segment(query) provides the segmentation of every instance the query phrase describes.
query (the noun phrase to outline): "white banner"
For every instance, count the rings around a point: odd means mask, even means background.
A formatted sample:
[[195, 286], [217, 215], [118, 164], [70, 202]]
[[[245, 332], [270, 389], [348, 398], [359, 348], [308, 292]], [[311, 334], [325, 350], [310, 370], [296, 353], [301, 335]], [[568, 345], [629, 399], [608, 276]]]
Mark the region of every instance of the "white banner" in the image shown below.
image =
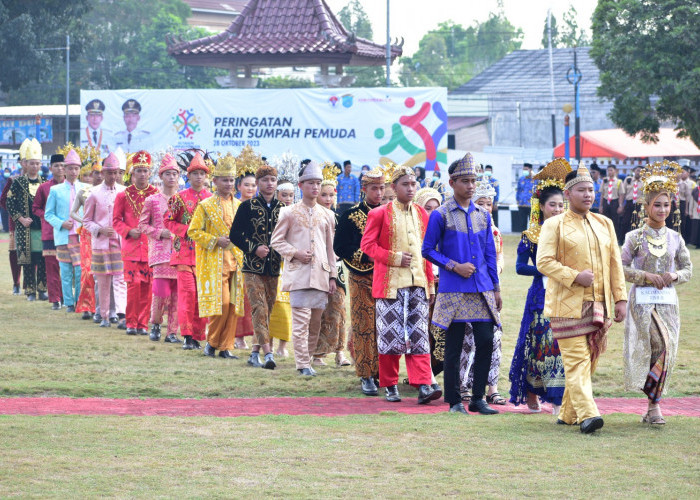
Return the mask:
[[232, 89], [122, 90], [81, 91], [81, 145], [98, 145], [104, 155], [120, 146], [127, 153], [144, 149], [154, 152], [171, 147], [177, 150], [200, 148], [208, 151], [237, 154], [245, 145], [250, 145], [260, 154], [269, 158], [290, 151], [303, 158], [337, 161], [351, 160], [356, 166], [362, 164], [376, 165], [381, 158], [390, 158], [398, 163], [425, 166], [426, 170], [433, 170], [436, 164], [444, 171], [447, 165], [447, 100], [445, 88], [348, 88], [344, 89], [282, 89], [278, 90]]

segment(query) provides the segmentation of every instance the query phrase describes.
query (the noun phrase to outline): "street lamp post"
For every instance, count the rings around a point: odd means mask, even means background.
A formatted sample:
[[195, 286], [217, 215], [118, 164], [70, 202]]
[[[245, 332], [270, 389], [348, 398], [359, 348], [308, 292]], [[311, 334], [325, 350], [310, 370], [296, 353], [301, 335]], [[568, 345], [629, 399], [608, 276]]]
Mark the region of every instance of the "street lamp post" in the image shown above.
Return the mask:
[[565, 151], [564, 155], [566, 160], [569, 161], [570, 159], [570, 127], [569, 125], [570, 121], [569, 114], [573, 110], [573, 106], [567, 102], [562, 108], [565, 114], [564, 123], [564, 140]]
[[579, 88], [579, 84], [582, 78], [582, 74], [577, 67], [577, 58], [576, 47], [574, 47], [574, 61], [567, 73], [567, 81], [574, 86], [575, 94], [575, 151], [577, 160], [581, 160], [580, 139], [580, 111]]

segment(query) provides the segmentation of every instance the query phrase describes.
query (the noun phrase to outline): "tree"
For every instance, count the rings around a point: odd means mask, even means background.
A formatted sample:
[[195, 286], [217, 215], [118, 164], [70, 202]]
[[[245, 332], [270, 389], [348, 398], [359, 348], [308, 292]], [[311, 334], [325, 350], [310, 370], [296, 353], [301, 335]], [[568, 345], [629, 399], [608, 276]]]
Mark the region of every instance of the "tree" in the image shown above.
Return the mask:
[[[373, 32], [371, 23], [359, 0], [352, 0], [338, 12], [338, 19], [349, 32], [353, 33], [358, 37], [371, 41], [373, 37]], [[373, 87], [382, 86], [386, 83], [385, 70], [383, 66], [368, 66], [364, 67], [349, 67], [345, 70], [348, 75], [354, 75], [356, 79], [352, 87]]]
[[[166, 35], [171, 34], [188, 40], [210, 35], [205, 29], [189, 27], [186, 21], [190, 13], [189, 7], [182, 0], [154, 0], [146, 2], [139, 0], [99, 0], [82, 16], [83, 29], [71, 36], [72, 42], [82, 49], [74, 55], [71, 46], [71, 101], [78, 101], [80, 89], [161, 88], [196, 88], [217, 87], [215, 75], [226, 74], [223, 70], [192, 66], [181, 66], [167, 52]], [[9, 96], [8, 101], [13, 104], [39, 103], [43, 104], [62, 103], [65, 98], [65, 68], [63, 64], [54, 66], [54, 71], [43, 71], [43, 77], [38, 83], [30, 84]]]
[[[552, 48], [563, 47], [567, 48], [589, 46], [591, 41], [586, 32], [578, 26], [577, 16], [578, 15], [576, 10], [571, 4], [568, 9], [563, 15], [563, 22], [561, 28], [559, 28], [556, 17], [552, 14]], [[542, 46], [548, 49], [547, 17], [545, 18], [543, 31]]]
[[514, 27], [501, 12], [497, 14], [491, 12], [488, 19], [482, 23], [478, 23], [466, 28], [451, 21], [440, 23], [437, 29], [429, 32], [419, 41], [419, 48], [413, 56], [401, 58], [401, 81], [404, 86], [425, 85], [443, 86], [453, 89], [463, 84], [473, 76], [511, 52], [520, 48], [523, 35], [522, 30]]
[[315, 83], [305, 78], [284, 76], [274, 76], [263, 79], [259, 79], [257, 88], [270, 89], [293, 88], [307, 88], [316, 87]]
[[631, 135], [641, 132], [644, 141], [656, 141], [661, 121], [673, 121], [680, 137], [690, 137], [695, 144], [700, 145], [700, 53], [697, 48], [700, 44], [700, 31], [697, 26], [697, 20], [700, 16], [700, 4], [695, 0], [600, 0], [593, 16], [593, 38], [591, 55], [601, 72], [598, 94], [614, 102], [610, 117], [614, 123]]
[[4, 91], [15, 90], [31, 82], [40, 80], [49, 68], [55, 67], [65, 60], [64, 56], [65, 52], [54, 50], [48, 51], [40, 49], [64, 47], [66, 33], [81, 32], [84, 26], [81, 20], [81, 15], [88, 7], [88, 0], [76, 0], [68, 2], [61, 0], [46, 0], [39, 2], [29, 2], [25, 0], [0, 0], [0, 65], [4, 68], [3, 76], [0, 80], [0, 90]]

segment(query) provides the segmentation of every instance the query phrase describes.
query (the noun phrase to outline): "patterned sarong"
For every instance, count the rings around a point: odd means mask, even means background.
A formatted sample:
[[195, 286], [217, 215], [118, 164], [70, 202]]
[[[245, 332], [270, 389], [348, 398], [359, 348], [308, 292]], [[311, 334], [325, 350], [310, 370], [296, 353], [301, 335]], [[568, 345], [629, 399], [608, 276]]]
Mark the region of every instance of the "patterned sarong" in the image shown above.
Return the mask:
[[[57, 255], [57, 251], [53, 240], [42, 240], [42, 256], [46, 257], [47, 256], [55, 256]], [[34, 234], [31, 235], [34, 236]]]
[[368, 378], [378, 376], [378, 357], [375, 318], [375, 301], [372, 296], [372, 274], [362, 275], [350, 272], [348, 276], [348, 285], [350, 296], [351, 313], [350, 317], [352, 334], [349, 349], [355, 361], [355, 372], [358, 377]]
[[554, 317], [550, 318], [550, 325], [555, 339], [568, 338], [585, 335], [588, 336], [588, 341], [591, 353], [591, 360], [594, 364], [599, 356], [605, 352], [607, 345], [607, 332], [612, 324], [612, 320], [605, 317], [605, 308], [603, 302], [589, 302], [583, 302], [581, 318], [568, 318]]
[[56, 256], [58, 261], [64, 263], [71, 263], [73, 267], [81, 265], [81, 244], [78, 235], [70, 235], [68, 245], [58, 245], [56, 248]]
[[656, 310], [651, 310], [650, 336], [651, 346], [652, 347], [651, 366], [642, 390], [655, 405], [661, 400], [668, 372], [668, 367], [669, 357], [666, 350], [668, 343], [668, 333], [666, 325], [661, 320]]
[[112, 275], [124, 273], [124, 265], [122, 260], [121, 251], [118, 244], [110, 242], [110, 249], [108, 250], [93, 249], [92, 253], [91, 268], [93, 274]]
[[442, 329], [447, 330], [453, 322], [493, 321], [498, 327], [500, 324], [500, 317], [496, 306], [495, 295], [493, 291], [488, 291], [479, 293], [445, 292], [439, 292], [437, 295], [432, 317], [432, 323]]
[[376, 299], [377, 348], [379, 354], [397, 355], [406, 354], [430, 354], [430, 348], [428, 334], [428, 320], [429, 306], [424, 287], [409, 287], [397, 289], [397, 299]]

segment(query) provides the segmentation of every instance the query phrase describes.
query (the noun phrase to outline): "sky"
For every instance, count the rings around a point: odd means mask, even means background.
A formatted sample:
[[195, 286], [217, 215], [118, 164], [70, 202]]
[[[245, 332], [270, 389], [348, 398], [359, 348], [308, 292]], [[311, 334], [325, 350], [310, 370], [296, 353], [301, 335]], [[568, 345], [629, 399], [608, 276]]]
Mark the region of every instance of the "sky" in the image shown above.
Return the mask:
[[[418, 44], [423, 35], [430, 30], [437, 28], [438, 23], [449, 20], [466, 27], [474, 23], [487, 20], [490, 12], [497, 12], [499, 2], [495, 0], [390, 0], [390, 28], [392, 40], [403, 37], [405, 41], [403, 54], [411, 56], [418, 48]], [[522, 29], [524, 34], [522, 49], [540, 49], [544, 23], [549, 8], [560, 22], [563, 14], [572, 4], [577, 11], [579, 27], [585, 28], [590, 36], [590, 21], [598, 0], [502, 0], [505, 17], [514, 25]], [[386, 0], [361, 0], [364, 9], [367, 13], [372, 24], [375, 42], [386, 43]], [[349, 0], [325, 0], [335, 15], [347, 4]]]

